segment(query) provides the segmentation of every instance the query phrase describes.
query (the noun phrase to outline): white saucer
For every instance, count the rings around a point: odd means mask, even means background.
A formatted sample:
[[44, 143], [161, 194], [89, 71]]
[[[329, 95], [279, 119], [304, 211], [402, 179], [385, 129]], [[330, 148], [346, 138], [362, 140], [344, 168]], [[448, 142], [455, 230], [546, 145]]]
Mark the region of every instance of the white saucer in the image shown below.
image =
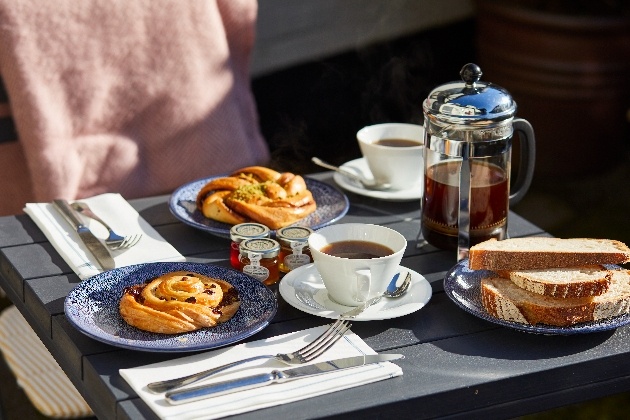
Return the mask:
[[[292, 306], [307, 313], [326, 318], [336, 319], [341, 314], [353, 308], [335, 302], [330, 299], [320, 276], [313, 263], [300, 267], [286, 274], [279, 284], [279, 291], [282, 297]], [[381, 320], [399, 317], [410, 314], [424, 307], [429, 301], [432, 295], [432, 290], [428, 281], [420, 274], [404, 267], [399, 267], [402, 273], [409, 271], [412, 275], [410, 287], [406, 294], [399, 298], [384, 298], [353, 319], [358, 321]]]
[[[391, 201], [407, 201], [418, 200], [422, 197], [423, 189], [423, 183], [419, 182], [414, 186], [408, 189], [402, 190], [386, 190], [382, 191], [366, 189], [359, 184], [336, 172], [333, 177], [336, 183], [342, 188], [346, 190], [361, 195]], [[372, 174], [364, 158], [360, 158], [345, 163], [340, 167], [349, 171], [363, 176], [368, 179], [373, 179]]]

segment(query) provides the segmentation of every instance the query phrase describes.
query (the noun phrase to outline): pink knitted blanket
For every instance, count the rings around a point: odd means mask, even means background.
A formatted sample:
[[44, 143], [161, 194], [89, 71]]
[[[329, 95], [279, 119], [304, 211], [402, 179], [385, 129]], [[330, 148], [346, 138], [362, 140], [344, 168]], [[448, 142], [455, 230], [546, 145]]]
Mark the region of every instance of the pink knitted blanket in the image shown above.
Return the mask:
[[0, 0], [0, 72], [5, 84], [20, 143], [0, 144], [0, 215], [18, 211], [28, 201], [46, 202], [56, 198], [75, 199], [107, 192], [118, 192], [127, 198], [167, 193], [190, 180], [228, 172], [243, 166], [268, 163], [269, 151], [259, 131], [256, 109], [249, 83], [249, 57], [253, 45], [257, 5], [256, 0], [105, 0], [83, 1]]

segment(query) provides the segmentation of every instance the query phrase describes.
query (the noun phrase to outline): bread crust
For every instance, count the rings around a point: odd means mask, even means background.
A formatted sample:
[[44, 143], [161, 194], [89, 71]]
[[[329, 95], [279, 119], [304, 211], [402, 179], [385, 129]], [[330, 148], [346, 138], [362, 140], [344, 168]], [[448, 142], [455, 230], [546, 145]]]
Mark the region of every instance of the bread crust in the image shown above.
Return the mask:
[[600, 296], [576, 298], [560, 298], [540, 295], [521, 288], [508, 279], [503, 278], [496, 274], [491, 274], [481, 280], [481, 298], [484, 309], [491, 315], [500, 319], [532, 325], [543, 324], [563, 327], [591, 321], [595, 321], [625, 314], [630, 311], [630, 272], [626, 270], [613, 270], [610, 289]]
[[268, 168], [255, 166], [240, 169], [234, 172], [230, 177], [218, 178], [210, 181], [201, 189], [197, 196], [197, 206], [204, 216], [224, 223], [235, 224], [251, 221], [261, 223], [272, 229], [278, 229], [292, 224], [302, 219], [315, 211], [317, 206], [312, 194], [307, 188], [306, 183], [303, 177], [290, 173], [280, 173]]
[[501, 277], [508, 278], [518, 286], [532, 292], [547, 296], [567, 298], [572, 298], [594, 296], [602, 295], [608, 291], [612, 275], [612, 271], [608, 270], [603, 266], [590, 266], [585, 267], [554, 269], [548, 269], [513, 271], [502, 270], [497, 272]]
[[240, 302], [237, 291], [232, 285], [225, 281], [186, 271], [178, 271], [164, 274], [144, 284], [138, 285], [125, 289], [119, 304], [119, 311], [123, 319], [129, 324], [140, 329], [151, 332], [167, 334], [173, 334], [192, 331], [206, 327], [213, 327], [232, 318], [240, 306]]
[[565, 239], [541, 237], [530, 237], [528, 238], [515, 238], [499, 241], [492, 239], [471, 247], [469, 254], [469, 267], [474, 270], [523, 270], [574, 267], [608, 264], [622, 264], [630, 261], [630, 249], [624, 243], [615, 240], [584, 238]]

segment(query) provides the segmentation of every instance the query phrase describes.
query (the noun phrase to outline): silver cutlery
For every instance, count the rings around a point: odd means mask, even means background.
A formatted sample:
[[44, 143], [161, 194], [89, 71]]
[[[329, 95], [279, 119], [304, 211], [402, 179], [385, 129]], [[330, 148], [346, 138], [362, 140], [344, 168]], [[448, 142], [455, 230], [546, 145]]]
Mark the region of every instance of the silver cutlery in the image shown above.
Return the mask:
[[164, 392], [197, 382], [224, 370], [242, 364], [256, 360], [263, 359], [275, 359], [288, 365], [298, 365], [310, 362], [322, 354], [341, 338], [352, 325], [347, 321], [339, 319], [311, 343], [296, 351], [291, 353], [271, 355], [261, 355], [244, 359], [230, 363], [207, 370], [183, 377], [150, 383], [147, 386], [149, 390], [155, 393], [159, 393]]
[[260, 374], [207, 385], [199, 386], [183, 390], [169, 392], [165, 394], [166, 401], [173, 405], [177, 405], [201, 400], [213, 396], [223, 395], [242, 390], [253, 389], [275, 383], [282, 383], [287, 381], [349, 369], [376, 363], [404, 358], [402, 354], [383, 354], [381, 355], [368, 355], [351, 357], [312, 364], [301, 367], [283, 370], [284, 371], [274, 370], [268, 373]]
[[60, 213], [72, 226], [76, 231], [82, 241], [98, 262], [103, 270], [110, 270], [115, 268], [115, 263], [106, 246], [100, 241], [93, 234], [82, 222], [66, 200], [57, 199], [52, 202], [54, 206]]
[[396, 283], [400, 273], [397, 273], [393, 278], [387, 290], [381, 294], [366, 301], [355, 308], [341, 314], [339, 318], [342, 319], [349, 319], [354, 318], [363, 312], [364, 310], [380, 301], [383, 297], [392, 298], [397, 298], [402, 296], [406, 293], [411, 281], [411, 273], [408, 272], [402, 284], [396, 287]]
[[316, 157], [312, 157], [311, 161], [317, 165], [337, 172], [352, 180], [361, 184], [364, 188], [374, 190], [386, 190], [391, 188], [391, 184], [382, 183], [378, 183], [374, 180], [367, 179], [359, 175], [347, 170], [343, 168], [338, 167], [324, 161]]
[[109, 236], [105, 240], [105, 242], [110, 249], [116, 250], [130, 248], [138, 243], [142, 236], [141, 234], [137, 234], [125, 236], [120, 235], [113, 231], [113, 229], [104, 221], [94, 213], [86, 203], [82, 202], [75, 202], [71, 204], [72, 208], [82, 214], [100, 223], [108, 230]]

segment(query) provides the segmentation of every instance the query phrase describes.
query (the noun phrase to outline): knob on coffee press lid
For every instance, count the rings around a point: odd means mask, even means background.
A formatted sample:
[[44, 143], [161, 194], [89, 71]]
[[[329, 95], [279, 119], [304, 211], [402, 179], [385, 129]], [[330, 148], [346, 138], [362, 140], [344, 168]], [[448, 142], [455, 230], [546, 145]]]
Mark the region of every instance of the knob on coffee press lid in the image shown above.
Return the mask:
[[496, 122], [512, 118], [516, 111], [516, 104], [510, 94], [503, 88], [488, 82], [479, 81], [483, 73], [480, 67], [472, 63], [468, 63], [461, 69], [460, 74], [462, 81], [455, 81], [436, 87], [429, 95], [423, 104], [424, 113], [428, 118], [435, 119], [448, 124], [479, 125], [490, 122]]

